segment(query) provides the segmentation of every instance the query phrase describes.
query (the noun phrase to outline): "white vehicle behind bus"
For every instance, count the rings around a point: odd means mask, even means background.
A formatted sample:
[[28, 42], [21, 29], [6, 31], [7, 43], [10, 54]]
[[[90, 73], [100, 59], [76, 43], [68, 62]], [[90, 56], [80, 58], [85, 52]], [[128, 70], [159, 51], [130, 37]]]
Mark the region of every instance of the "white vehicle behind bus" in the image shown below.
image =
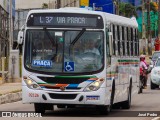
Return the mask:
[[106, 114], [110, 111], [113, 104], [117, 103], [124, 108], [130, 109], [132, 94], [137, 93], [139, 89], [139, 49], [138, 30], [138, 25], [135, 18], [127, 18], [107, 13], [87, 10], [80, 8], [62, 8], [60, 9], [38, 10], [31, 10], [28, 14], [25, 25], [19, 33], [18, 38], [18, 42], [23, 44], [23, 55], [22, 76], [23, 74], [22, 83], [22, 99], [23, 103], [33, 103], [35, 108], [35, 112], [45, 113], [45, 110], [53, 110], [53, 106], [55, 105], [59, 108], [67, 108], [65, 107], [80, 105], [85, 106], [95, 106], [101, 114]]

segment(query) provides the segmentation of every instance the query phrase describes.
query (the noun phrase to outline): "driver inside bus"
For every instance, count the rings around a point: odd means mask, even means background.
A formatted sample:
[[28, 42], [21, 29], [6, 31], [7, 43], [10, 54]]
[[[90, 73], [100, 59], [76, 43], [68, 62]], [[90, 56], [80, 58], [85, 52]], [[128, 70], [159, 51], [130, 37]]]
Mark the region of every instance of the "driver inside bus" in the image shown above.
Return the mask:
[[96, 42], [95, 44], [94, 40], [90, 40], [87, 44], [87, 48], [85, 49], [84, 53], [90, 52], [91, 53], [95, 53], [96, 55], [100, 55], [100, 53], [98, 49], [96, 47]]

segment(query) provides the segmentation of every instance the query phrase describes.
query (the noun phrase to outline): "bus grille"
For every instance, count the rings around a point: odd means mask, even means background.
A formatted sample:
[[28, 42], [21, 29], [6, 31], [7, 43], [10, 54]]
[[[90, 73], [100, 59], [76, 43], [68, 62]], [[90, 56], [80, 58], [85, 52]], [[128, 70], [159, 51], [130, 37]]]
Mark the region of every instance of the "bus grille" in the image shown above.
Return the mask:
[[67, 78], [63, 77], [46, 77], [38, 76], [38, 78], [44, 81], [44, 82], [54, 84], [52, 83], [65, 84], [79, 84], [91, 78], [92, 77], [68, 77], [70, 78], [66, 77]]
[[75, 99], [77, 95], [78, 94], [61, 94], [49, 93], [49, 96], [53, 99], [69, 99], [67, 100]]

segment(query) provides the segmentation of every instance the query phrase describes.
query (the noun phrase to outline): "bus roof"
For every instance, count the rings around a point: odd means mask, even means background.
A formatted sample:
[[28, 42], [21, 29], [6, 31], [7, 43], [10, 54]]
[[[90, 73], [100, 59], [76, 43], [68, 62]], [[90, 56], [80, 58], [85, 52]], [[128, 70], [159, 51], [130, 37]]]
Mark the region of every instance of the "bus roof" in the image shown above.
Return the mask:
[[115, 24], [133, 27], [137, 28], [138, 26], [138, 24], [135, 17], [129, 18], [121, 16], [119, 16], [117, 15], [104, 12], [96, 11], [92, 11], [84, 8], [70, 7], [64, 7], [66, 8], [54, 9], [42, 9], [34, 10], [30, 10], [27, 17], [27, 19], [29, 15], [33, 13], [50, 13], [48, 12], [53, 13], [51, 12], [58, 13], [77, 13], [88, 14], [92, 14], [101, 15], [106, 21], [107, 22]]

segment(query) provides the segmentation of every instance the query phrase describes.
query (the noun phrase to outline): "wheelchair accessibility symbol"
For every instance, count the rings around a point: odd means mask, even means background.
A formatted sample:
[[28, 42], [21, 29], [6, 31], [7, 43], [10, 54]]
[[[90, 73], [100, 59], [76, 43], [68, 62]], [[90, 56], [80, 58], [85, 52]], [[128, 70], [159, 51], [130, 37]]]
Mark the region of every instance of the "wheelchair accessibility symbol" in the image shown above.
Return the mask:
[[65, 62], [64, 66], [65, 64], [65, 71], [74, 71], [74, 62]]

